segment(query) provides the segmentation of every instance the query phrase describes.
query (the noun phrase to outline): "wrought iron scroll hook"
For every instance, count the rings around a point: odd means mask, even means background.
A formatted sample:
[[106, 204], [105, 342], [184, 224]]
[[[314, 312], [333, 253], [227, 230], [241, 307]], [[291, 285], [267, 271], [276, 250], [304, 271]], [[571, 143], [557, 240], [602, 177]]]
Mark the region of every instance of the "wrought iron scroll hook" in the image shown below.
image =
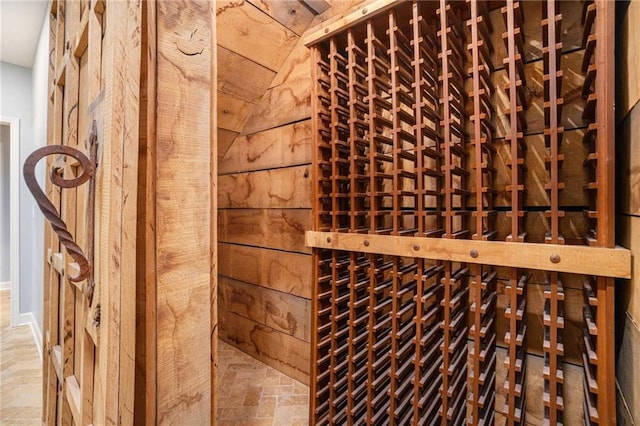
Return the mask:
[[[95, 161], [90, 160], [87, 156], [77, 149], [72, 147], [60, 145], [49, 145], [36, 150], [26, 159], [23, 169], [23, 173], [26, 184], [46, 219], [50, 221], [53, 230], [58, 236], [61, 243], [69, 254], [79, 266], [79, 273], [75, 276], [68, 276], [69, 281], [78, 282], [92, 277], [92, 266], [83, 251], [74, 240], [65, 223], [61, 218], [59, 213], [53, 204], [48, 198], [36, 180], [35, 169], [38, 162], [45, 157], [56, 154], [71, 157], [77, 160], [82, 170], [80, 174], [73, 179], [63, 179], [61, 167], [57, 165], [53, 165], [49, 178], [53, 184], [62, 188], [73, 188], [81, 185], [93, 177], [95, 170]], [[89, 145], [94, 144], [97, 138], [95, 122], [90, 137]], [[88, 296], [91, 301], [92, 286], [91, 284], [88, 289]]]

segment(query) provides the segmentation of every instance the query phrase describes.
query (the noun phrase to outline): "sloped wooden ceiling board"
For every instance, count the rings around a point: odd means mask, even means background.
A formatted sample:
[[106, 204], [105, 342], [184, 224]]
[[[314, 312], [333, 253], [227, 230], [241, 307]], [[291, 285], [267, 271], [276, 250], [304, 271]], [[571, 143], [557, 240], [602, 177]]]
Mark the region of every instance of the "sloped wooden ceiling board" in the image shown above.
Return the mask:
[[315, 17], [316, 12], [313, 8], [309, 8], [303, 1], [295, 0], [249, 0], [247, 1], [299, 36], [305, 31]]
[[292, 31], [247, 2], [227, 1], [216, 2], [216, 13], [219, 27], [218, 36], [218, 45], [222, 46], [274, 71], [278, 70], [295, 44], [299, 37]]
[[222, 160], [235, 139], [238, 135], [238, 132], [236, 132], [217, 127], [217, 152], [218, 164]]
[[256, 105], [238, 98], [232, 95], [227, 94], [223, 92], [218, 92], [218, 103], [217, 107], [218, 127], [223, 129], [230, 130], [234, 132], [241, 132], [246, 122], [251, 115], [252, 111]]
[[218, 46], [217, 50], [220, 67], [218, 75], [218, 91], [252, 103], [258, 102], [276, 75], [275, 72], [243, 56], [233, 52], [222, 46]]

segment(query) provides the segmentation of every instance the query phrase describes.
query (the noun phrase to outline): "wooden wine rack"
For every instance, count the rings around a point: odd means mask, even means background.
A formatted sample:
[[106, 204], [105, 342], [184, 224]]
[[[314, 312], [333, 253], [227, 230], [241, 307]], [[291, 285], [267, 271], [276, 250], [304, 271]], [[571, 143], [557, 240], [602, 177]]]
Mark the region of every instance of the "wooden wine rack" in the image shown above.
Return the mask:
[[[314, 230], [306, 235], [314, 260], [311, 420], [313, 424], [395, 424], [400, 425], [526, 423], [556, 424], [610, 424], [615, 421], [613, 323], [613, 277], [629, 275], [629, 252], [614, 247], [613, 206], [613, 3], [605, 1], [579, 2], [383, 1], [378, 0], [307, 36], [312, 60], [314, 127]], [[578, 180], [584, 203], [575, 202], [575, 188]], [[527, 192], [543, 187], [537, 202]], [[563, 22], [568, 19], [572, 29], [563, 33]], [[576, 322], [575, 304], [582, 306]], [[565, 342], [579, 342], [565, 350]], [[581, 370], [579, 381], [572, 372]]]

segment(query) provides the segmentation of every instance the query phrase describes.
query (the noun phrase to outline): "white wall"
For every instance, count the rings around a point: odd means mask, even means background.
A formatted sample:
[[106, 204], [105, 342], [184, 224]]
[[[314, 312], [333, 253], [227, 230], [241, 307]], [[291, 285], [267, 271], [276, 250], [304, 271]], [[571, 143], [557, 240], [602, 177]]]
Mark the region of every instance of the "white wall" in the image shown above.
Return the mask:
[[[35, 55], [32, 69], [22, 67], [0, 61], [0, 116], [20, 118], [20, 165], [24, 164], [26, 157], [37, 148], [46, 144], [46, 122], [48, 63], [48, 40], [49, 34], [48, 19], [44, 19], [43, 27]], [[19, 200], [20, 227], [19, 231], [20, 247], [20, 313], [33, 313], [40, 329], [42, 328], [43, 308], [44, 223], [42, 215], [27, 188], [21, 175], [20, 177]], [[42, 184], [43, 171], [40, 165], [38, 176]]]
[[10, 199], [10, 188], [9, 184], [10, 176], [10, 135], [9, 126], [4, 125], [0, 125], [0, 283], [7, 282], [10, 280]]
[[[48, 69], [49, 41], [49, 16], [45, 13], [39, 40], [34, 57], [32, 72], [32, 109], [34, 148], [46, 145], [47, 141]], [[44, 256], [44, 218], [31, 197], [32, 204], [35, 211], [35, 218], [31, 221], [33, 228], [32, 250], [29, 256], [36, 256], [37, 261], [31, 265], [33, 269], [33, 283], [31, 305], [31, 310], [34, 314], [41, 328], [43, 323], [43, 278]], [[45, 179], [45, 172], [43, 164], [39, 164], [37, 175], [41, 184], [44, 185]]]

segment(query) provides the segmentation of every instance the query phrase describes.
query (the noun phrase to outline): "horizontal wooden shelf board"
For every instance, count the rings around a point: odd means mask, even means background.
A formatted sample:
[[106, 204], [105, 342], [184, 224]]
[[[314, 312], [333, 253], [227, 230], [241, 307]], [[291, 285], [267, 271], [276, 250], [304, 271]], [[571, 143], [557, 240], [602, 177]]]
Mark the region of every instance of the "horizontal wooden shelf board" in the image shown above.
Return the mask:
[[306, 247], [388, 255], [501, 266], [623, 278], [631, 278], [631, 252], [623, 247], [610, 248], [566, 245], [467, 240], [346, 233], [307, 231], [305, 237]]
[[307, 35], [304, 36], [304, 45], [310, 46], [328, 38], [345, 29], [351, 26], [371, 18], [380, 13], [391, 8], [404, 0], [378, 0], [360, 7], [354, 11], [336, 20], [329, 21], [309, 30]]

